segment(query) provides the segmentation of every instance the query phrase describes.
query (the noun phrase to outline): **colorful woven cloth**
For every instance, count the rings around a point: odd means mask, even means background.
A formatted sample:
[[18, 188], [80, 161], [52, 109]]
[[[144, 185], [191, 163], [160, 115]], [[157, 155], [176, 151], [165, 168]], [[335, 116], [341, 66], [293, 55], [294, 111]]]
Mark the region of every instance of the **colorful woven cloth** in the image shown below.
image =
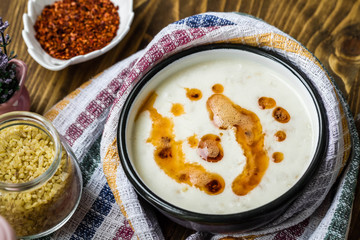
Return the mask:
[[[155, 64], [169, 56], [190, 47], [212, 43], [236, 43], [259, 47], [278, 54], [289, 60], [307, 75], [319, 92], [324, 103], [329, 121], [329, 144], [327, 154], [312, 182], [292, 205], [278, 218], [266, 226], [248, 233], [233, 235], [237, 237], [249, 236], [253, 239], [344, 239], [349, 223], [359, 165], [360, 146], [355, 126], [347, 105], [330, 77], [319, 62], [307, 49], [294, 39], [276, 28], [260, 20], [247, 15], [232, 13], [205, 13], [183, 19], [164, 28], [145, 49], [118, 63], [85, 84], [56, 105], [46, 114], [69, 143], [79, 160], [83, 172], [85, 188], [79, 208], [67, 224], [53, 235], [54, 238], [71, 239], [164, 239], [153, 211], [142, 205], [125, 175], [120, 163], [116, 146], [116, 131], [120, 112], [125, 99], [136, 82]], [[195, 232], [189, 239], [220, 239], [228, 235], [214, 235]]]

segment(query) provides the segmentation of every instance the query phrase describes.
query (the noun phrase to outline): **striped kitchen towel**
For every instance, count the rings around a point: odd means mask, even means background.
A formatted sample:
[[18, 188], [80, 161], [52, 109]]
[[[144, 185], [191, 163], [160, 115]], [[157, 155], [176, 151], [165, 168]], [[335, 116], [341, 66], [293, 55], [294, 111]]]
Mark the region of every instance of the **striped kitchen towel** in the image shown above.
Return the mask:
[[[233, 43], [249, 45], [272, 51], [286, 58], [306, 74], [318, 90], [324, 103], [329, 121], [329, 143], [327, 155], [313, 181], [283, 215], [264, 227], [248, 233], [233, 235], [235, 237], [251, 237], [251, 239], [344, 239], [349, 223], [359, 165], [359, 156], [360, 150], [358, 137], [353, 119], [344, 99], [336, 87], [334, 82], [319, 61], [303, 46], [293, 38], [263, 21], [247, 15], [234, 13], [205, 13], [186, 18], [169, 25], [156, 35], [145, 49], [114, 65], [82, 86], [51, 109], [46, 115], [51, 120], [73, 149], [80, 162], [84, 177], [84, 193], [79, 207], [75, 214], [66, 225], [54, 234], [52, 238], [72, 239], [164, 239], [153, 211], [142, 204], [126, 177], [120, 164], [116, 144], [116, 131], [120, 111], [127, 96], [134, 85], [152, 66], [169, 56], [190, 47], [212, 43]], [[194, 233], [189, 239], [221, 239], [229, 236]]]

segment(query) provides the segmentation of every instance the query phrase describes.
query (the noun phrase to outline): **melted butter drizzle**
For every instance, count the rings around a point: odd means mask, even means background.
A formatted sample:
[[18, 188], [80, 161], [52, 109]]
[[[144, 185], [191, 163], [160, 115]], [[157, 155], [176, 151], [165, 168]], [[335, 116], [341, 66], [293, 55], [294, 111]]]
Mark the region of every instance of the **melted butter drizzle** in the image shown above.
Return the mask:
[[276, 106], [276, 102], [273, 98], [265, 97], [261, 97], [260, 99], [259, 97], [258, 104], [261, 109], [270, 109], [275, 107]]
[[227, 97], [221, 94], [213, 94], [207, 101], [207, 107], [211, 119], [215, 125], [221, 129], [234, 129], [236, 138], [237, 141], [243, 150], [246, 160], [246, 164], [242, 172], [235, 179], [232, 184], [232, 190], [237, 195], [242, 196], [247, 194], [259, 184], [269, 165], [269, 158], [265, 149], [264, 148], [264, 135], [262, 132], [262, 126], [259, 119], [256, 114], [235, 104]]
[[224, 89], [223, 85], [219, 84], [216, 84], [212, 86], [212, 91], [215, 93], [223, 93]]
[[174, 116], [179, 116], [185, 113], [183, 105], [179, 103], [173, 103], [172, 105], [171, 112], [172, 112]]
[[194, 88], [190, 89], [189, 88], [185, 88], [186, 92], [186, 96], [192, 101], [197, 101], [201, 99], [202, 97], [202, 92], [198, 89]]
[[274, 136], [275, 136], [276, 140], [279, 142], [281, 142], [285, 140], [286, 138], [286, 133], [283, 131], [277, 131]]
[[281, 123], [286, 123], [290, 121], [290, 115], [287, 111], [287, 110], [281, 107], [276, 107], [273, 111], [273, 118], [277, 121]]
[[223, 149], [221, 145], [221, 140], [219, 136], [212, 134], [207, 134], [202, 137], [200, 142], [199, 143], [197, 151], [200, 157], [206, 161], [211, 162], [217, 162], [219, 161], [223, 158], [224, 154]]
[[272, 156], [272, 158], [273, 162], [278, 163], [282, 162], [284, 159], [284, 154], [280, 152], [274, 152]]
[[197, 148], [199, 141], [197, 138], [196, 134], [193, 135], [187, 138], [188, 142], [188, 144], [189, 144], [191, 148]]
[[150, 112], [150, 117], [152, 121], [152, 129], [149, 138], [146, 140], [155, 147], [154, 154], [154, 158], [158, 166], [170, 177], [179, 183], [184, 183], [197, 188], [211, 195], [215, 195], [220, 193], [224, 190], [225, 182], [221, 176], [217, 174], [208, 172], [205, 168], [198, 164], [185, 162], [185, 156], [182, 150], [182, 141], [175, 141], [175, 136], [173, 132], [174, 124], [171, 119], [163, 116], [153, 107], [155, 101], [157, 97], [157, 93], [153, 93], [147, 100], [140, 110]]

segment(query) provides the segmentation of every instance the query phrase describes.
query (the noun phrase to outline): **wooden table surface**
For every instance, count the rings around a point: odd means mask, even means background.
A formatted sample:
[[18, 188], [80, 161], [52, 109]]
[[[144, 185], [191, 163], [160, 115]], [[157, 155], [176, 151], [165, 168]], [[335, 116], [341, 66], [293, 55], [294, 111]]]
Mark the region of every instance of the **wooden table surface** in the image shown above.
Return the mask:
[[[29, 91], [31, 99], [31, 111], [43, 114], [53, 105], [93, 76], [119, 61], [144, 48], [161, 29], [174, 21], [196, 14], [209, 11], [229, 12], [234, 11], [242, 12], [253, 15], [264, 20], [290, 35], [299, 41], [315, 54], [329, 71], [344, 94], [354, 115], [358, 115], [360, 110], [360, 0], [270, 0], [161, 0], [134, 0], [133, 5], [135, 16], [129, 32], [120, 44], [104, 55], [90, 61], [69, 67], [61, 71], [56, 72], [47, 70], [34, 61], [27, 52], [27, 48], [20, 33], [23, 28], [22, 16], [27, 10], [27, 0], [0, 0], [0, 16], [11, 24], [7, 31], [13, 39], [10, 49], [15, 51], [20, 59], [28, 65], [28, 77], [26, 85]], [[166, 239], [181, 239], [193, 232], [183, 228], [159, 216], [161, 226]], [[357, 188], [349, 235], [349, 239], [360, 239], [360, 183]]]

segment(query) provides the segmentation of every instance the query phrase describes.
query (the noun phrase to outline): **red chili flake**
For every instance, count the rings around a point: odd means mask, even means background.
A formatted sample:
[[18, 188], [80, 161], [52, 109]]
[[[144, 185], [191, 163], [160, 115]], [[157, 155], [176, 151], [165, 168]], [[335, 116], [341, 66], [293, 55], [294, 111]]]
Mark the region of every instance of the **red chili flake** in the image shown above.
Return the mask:
[[34, 28], [36, 32], [35, 36], [44, 50], [53, 57], [59, 59], [69, 59], [78, 55], [83, 55], [102, 48], [111, 42], [116, 35], [119, 26], [120, 20], [118, 12], [118, 7], [115, 7], [113, 3], [108, 0], [61, 0], [45, 7], [35, 23]]

